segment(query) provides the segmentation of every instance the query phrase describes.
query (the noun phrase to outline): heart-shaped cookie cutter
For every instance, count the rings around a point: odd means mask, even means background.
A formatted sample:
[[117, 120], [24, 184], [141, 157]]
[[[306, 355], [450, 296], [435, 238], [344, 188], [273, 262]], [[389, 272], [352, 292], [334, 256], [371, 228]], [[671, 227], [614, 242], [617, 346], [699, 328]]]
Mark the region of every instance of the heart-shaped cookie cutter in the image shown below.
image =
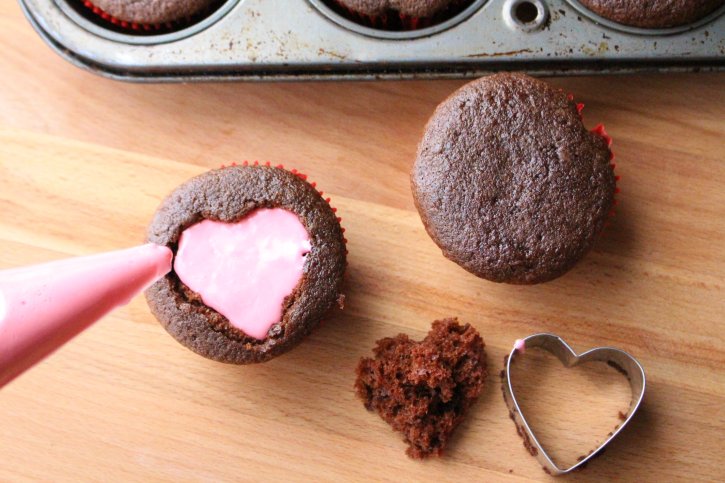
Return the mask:
[[646, 382], [644, 370], [638, 362], [629, 354], [621, 350], [613, 348], [597, 348], [579, 355], [574, 352], [564, 340], [555, 335], [545, 333], [530, 336], [523, 340], [524, 349], [538, 348], [546, 351], [556, 356], [567, 369], [585, 363], [595, 361], [605, 362], [627, 377], [632, 389], [632, 398], [629, 410], [624, 420], [597, 449], [593, 451], [573, 466], [567, 469], [561, 469], [554, 464], [533, 433], [521, 411], [515, 397], [511, 383], [510, 367], [514, 357], [521, 349], [519, 343], [506, 358], [506, 366], [502, 376], [504, 398], [509, 408], [511, 417], [514, 421], [527, 449], [542, 464], [544, 471], [552, 475], [560, 475], [568, 473], [578, 468], [583, 468], [605, 448], [622, 430], [630, 421], [639, 407], [645, 392]]

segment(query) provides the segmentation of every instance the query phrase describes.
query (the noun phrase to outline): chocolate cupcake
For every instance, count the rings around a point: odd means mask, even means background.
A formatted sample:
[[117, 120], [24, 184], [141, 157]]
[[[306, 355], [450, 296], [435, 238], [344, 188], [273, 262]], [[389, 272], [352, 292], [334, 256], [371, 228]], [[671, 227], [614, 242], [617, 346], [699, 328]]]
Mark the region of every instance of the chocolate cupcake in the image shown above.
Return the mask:
[[397, 12], [404, 15], [416, 18], [420, 18], [431, 17], [447, 8], [458, 0], [337, 0], [343, 5], [359, 13], [373, 17], [383, 15], [391, 11]]
[[119, 27], [126, 29], [147, 30], [157, 30], [170, 31], [194, 23], [193, 19], [212, 10], [214, 6], [219, 4], [219, 0], [91, 0], [84, 0], [84, 4], [92, 9], [95, 14]]
[[720, 7], [725, 4], [725, 0], [656, 0], [652, 1], [644, 0], [578, 0], [585, 6], [600, 16], [621, 24], [643, 28], [668, 28], [692, 23], [705, 17]]
[[375, 411], [396, 431], [403, 433], [409, 446], [407, 454], [415, 459], [442, 455], [455, 430], [465, 419], [481, 392], [487, 373], [487, 368], [484, 342], [475, 329], [468, 324], [461, 326], [455, 317], [435, 321], [427, 337], [421, 342], [412, 341], [404, 334], [378, 341], [374, 352], [375, 358], [362, 358], [357, 368], [356, 392], [368, 410]]
[[355, 22], [381, 30], [415, 30], [443, 22], [453, 17], [472, 4], [474, 0], [329, 0], [330, 6], [336, 9], [338, 13]]
[[171, 248], [174, 254], [174, 269], [145, 292], [152, 312], [168, 332], [183, 345], [200, 355], [221, 362], [237, 364], [264, 362], [292, 349], [311, 333], [335, 304], [343, 306], [344, 299], [341, 290], [346, 263], [345, 239], [334, 209], [302, 175], [286, 171], [280, 167], [245, 165], [214, 170], [193, 178], [172, 192], [158, 208], [147, 231], [147, 241]]
[[478, 276], [492, 281], [516, 284], [534, 284], [551, 280], [564, 274], [585, 256], [603, 230], [614, 205], [615, 184], [609, 138], [600, 126], [592, 132], [585, 130], [578, 107], [567, 95], [542, 81], [519, 74], [500, 74], [483, 78], [463, 86], [438, 107], [427, 125], [411, 175], [411, 184], [415, 204], [427, 231], [446, 257]]

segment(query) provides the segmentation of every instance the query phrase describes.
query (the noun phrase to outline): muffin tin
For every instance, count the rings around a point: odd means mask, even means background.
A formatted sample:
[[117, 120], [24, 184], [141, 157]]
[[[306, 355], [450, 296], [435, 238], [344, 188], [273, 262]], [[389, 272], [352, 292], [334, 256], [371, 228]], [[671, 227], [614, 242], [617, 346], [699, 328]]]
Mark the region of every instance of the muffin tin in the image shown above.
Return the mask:
[[517, 71], [537, 75], [561, 75], [607, 73], [722, 70], [725, 64], [725, 7], [694, 24], [668, 29], [641, 29], [620, 25], [595, 15], [576, 0], [475, 0], [459, 14], [437, 25], [410, 31], [386, 31], [359, 24], [338, 15], [326, 0], [221, 0], [203, 18], [193, 19], [178, 29], [133, 29], [119, 27], [93, 13], [79, 0], [18, 0], [32, 24], [49, 45], [73, 64], [109, 78], [148, 82], [242, 80], [303, 80], [447, 78], [476, 77], [490, 72]]

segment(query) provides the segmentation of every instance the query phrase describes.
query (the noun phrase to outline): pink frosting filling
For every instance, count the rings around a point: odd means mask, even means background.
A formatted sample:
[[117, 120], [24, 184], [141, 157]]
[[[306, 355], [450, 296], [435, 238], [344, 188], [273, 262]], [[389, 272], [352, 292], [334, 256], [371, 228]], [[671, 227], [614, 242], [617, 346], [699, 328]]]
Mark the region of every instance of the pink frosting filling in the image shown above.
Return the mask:
[[226, 317], [234, 327], [259, 340], [265, 339], [271, 327], [281, 321], [284, 300], [298, 284], [303, 272], [305, 256], [311, 249], [309, 235], [295, 213], [279, 208], [270, 209], [262, 208], [254, 211], [237, 223], [227, 223], [205, 220], [188, 228], [182, 233], [174, 265], [175, 271], [183, 283], [201, 296], [204, 303]]
[[524, 354], [526, 351], [526, 344], [525, 340], [519, 339], [515, 341], [514, 347], [520, 354]]

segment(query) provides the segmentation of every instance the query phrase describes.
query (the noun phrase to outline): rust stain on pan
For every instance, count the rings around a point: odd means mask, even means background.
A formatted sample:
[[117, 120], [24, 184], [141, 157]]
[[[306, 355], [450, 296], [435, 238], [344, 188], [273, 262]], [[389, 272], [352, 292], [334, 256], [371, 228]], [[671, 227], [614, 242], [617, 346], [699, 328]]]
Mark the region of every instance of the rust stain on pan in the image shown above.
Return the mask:
[[516, 51], [508, 52], [494, 53], [490, 54], [488, 53], [474, 54], [465, 56], [471, 58], [477, 58], [500, 57], [511, 56], [526, 53], [533, 53], [533, 51], [529, 49], [523, 49]]
[[348, 56], [344, 55], [336, 54], [336, 53], [328, 51], [320, 47], [319, 51], [319, 55], [321, 56], [325, 55], [341, 59], [342, 60], [346, 60]]

